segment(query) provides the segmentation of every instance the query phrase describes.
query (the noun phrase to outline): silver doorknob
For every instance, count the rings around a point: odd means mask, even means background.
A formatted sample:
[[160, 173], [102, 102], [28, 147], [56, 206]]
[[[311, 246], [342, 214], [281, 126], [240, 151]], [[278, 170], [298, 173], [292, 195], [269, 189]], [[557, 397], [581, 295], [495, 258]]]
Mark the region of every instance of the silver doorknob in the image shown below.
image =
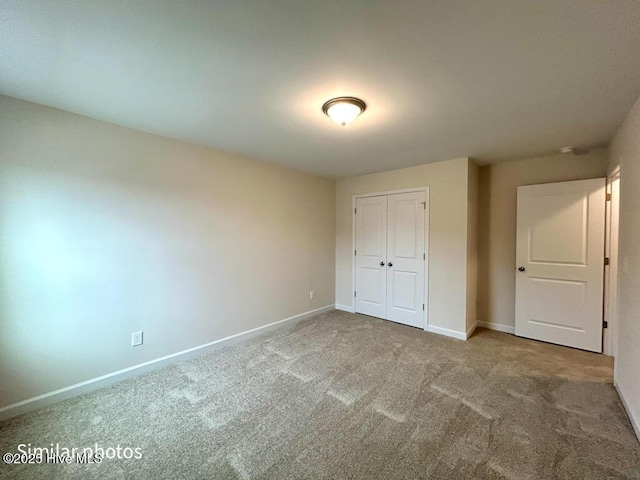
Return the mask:
[[392, 261], [391, 263], [390, 261], [388, 264], [389, 267], [392, 267], [393, 265]]
[[518, 271], [523, 272], [525, 271], [525, 267], [524, 266], [520, 266], [519, 268], [518, 266]]
[[383, 261], [381, 261], [380, 264], [381, 267], [385, 265], [385, 262]]

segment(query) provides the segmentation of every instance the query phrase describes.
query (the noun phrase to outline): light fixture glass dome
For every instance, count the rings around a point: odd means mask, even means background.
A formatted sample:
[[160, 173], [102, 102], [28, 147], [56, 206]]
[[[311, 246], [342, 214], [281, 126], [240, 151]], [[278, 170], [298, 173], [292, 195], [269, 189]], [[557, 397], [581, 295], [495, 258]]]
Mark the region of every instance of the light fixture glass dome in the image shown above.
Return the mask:
[[366, 104], [361, 100], [354, 97], [340, 97], [329, 100], [322, 107], [323, 112], [329, 116], [335, 123], [345, 126], [353, 122], [366, 108]]

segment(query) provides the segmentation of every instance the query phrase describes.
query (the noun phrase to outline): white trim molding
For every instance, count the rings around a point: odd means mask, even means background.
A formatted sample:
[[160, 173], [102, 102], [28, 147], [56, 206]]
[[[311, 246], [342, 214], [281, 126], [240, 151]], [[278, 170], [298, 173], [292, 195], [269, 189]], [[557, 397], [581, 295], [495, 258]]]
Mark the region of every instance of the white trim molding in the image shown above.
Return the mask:
[[467, 333], [453, 330], [445, 328], [432, 325], [427, 325], [426, 331], [432, 333], [438, 334], [461, 340], [467, 340]]
[[354, 306], [351, 306], [339, 304], [335, 304], [335, 309], [338, 310], [347, 312], [351, 313], [355, 313], [355, 309]]
[[492, 322], [487, 322], [477, 321], [477, 327], [479, 327], [497, 331], [511, 334], [515, 334], [515, 327], [510, 325], [501, 324]]
[[477, 320], [467, 331], [465, 340], [469, 339], [476, 329], [478, 325], [478, 324]]
[[286, 323], [292, 324], [310, 317], [333, 310], [336, 306], [332, 304], [306, 312], [249, 330], [201, 345], [110, 373], [8, 405], [0, 408], [0, 421], [5, 420], [42, 407], [105, 387], [152, 370], [156, 370], [171, 364], [201, 355], [208, 352], [245, 340], [281, 326]]
[[619, 384], [614, 380], [614, 386], [623, 405], [638, 440], [640, 443], [640, 423], [639, 419], [635, 418], [623, 393], [621, 389]]

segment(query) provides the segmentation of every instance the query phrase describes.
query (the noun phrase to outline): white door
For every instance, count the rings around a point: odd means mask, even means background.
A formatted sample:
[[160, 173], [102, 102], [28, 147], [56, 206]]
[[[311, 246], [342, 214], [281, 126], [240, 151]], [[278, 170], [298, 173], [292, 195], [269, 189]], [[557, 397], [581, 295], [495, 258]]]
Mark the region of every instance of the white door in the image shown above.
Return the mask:
[[417, 327], [423, 328], [425, 287], [425, 192], [420, 192], [375, 196], [356, 199], [356, 239], [355, 260], [356, 272], [355, 311], [361, 313]]
[[389, 195], [388, 199], [387, 256], [387, 319], [416, 327], [423, 327], [423, 316], [425, 288], [424, 281], [425, 257], [425, 192], [408, 193]]
[[381, 318], [386, 318], [386, 308], [387, 268], [386, 264], [387, 248], [387, 196], [360, 198], [356, 200], [356, 248], [355, 252], [356, 266], [356, 312]]
[[518, 187], [517, 202], [516, 303], [515, 335], [597, 352], [602, 351], [603, 274], [604, 270], [605, 178]]

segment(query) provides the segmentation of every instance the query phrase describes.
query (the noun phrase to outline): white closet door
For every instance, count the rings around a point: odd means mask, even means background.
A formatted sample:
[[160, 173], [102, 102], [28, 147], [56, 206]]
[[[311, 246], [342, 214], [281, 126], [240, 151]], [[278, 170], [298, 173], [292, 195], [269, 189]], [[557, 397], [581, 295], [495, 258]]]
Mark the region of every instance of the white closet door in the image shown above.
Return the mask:
[[356, 312], [381, 318], [386, 318], [387, 276], [386, 256], [387, 252], [387, 196], [377, 196], [356, 199], [356, 250], [355, 254], [356, 274], [356, 296], [355, 300]]
[[516, 308], [515, 331], [516, 335], [597, 352], [601, 352], [602, 340], [604, 242], [605, 178], [518, 187], [517, 222]]
[[408, 325], [423, 328], [425, 284], [425, 192], [414, 192], [412, 193], [394, 194], [388, 196], [387, 248], [387, 319]]

